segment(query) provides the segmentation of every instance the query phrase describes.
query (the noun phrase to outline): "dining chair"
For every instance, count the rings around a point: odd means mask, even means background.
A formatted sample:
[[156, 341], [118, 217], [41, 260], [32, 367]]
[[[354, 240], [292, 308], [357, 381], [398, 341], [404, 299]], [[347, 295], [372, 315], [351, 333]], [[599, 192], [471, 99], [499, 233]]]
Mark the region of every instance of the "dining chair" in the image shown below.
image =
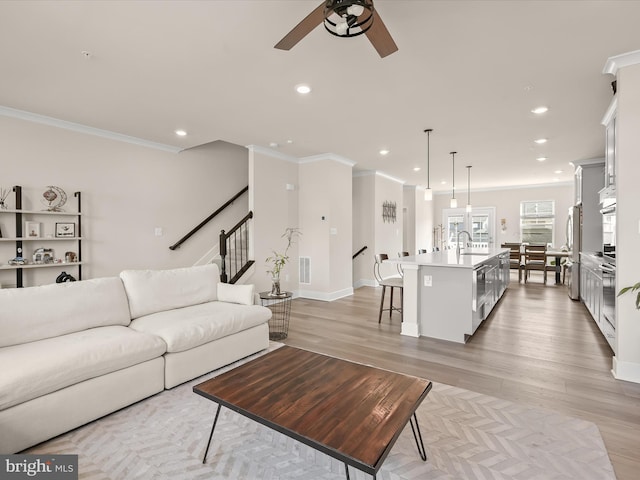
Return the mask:
[[[379, 314], [379, 322], [380, 324], [383, 311], [389, 311], [389, 316], [391, 317], [394, 310], [400, 313], [401, 319], [402, 322], [403, 281], [403, 278], [394, 276], [390, 277], [383, 277], [380, 271], [380, 267], [383, 262], [388, 259], [388, 254], [375, 254], [374, 272], [374, 276], [378, 284], [383, 287], [381, 298]], [[400, 291], [401, 307], [394, 307], [393, 302], [394, 291], [397, 287]], [[389, 308], [385, 309], [384, 304], [385, 294], [388, 286], [390, 289], [390, 297]]]
[[427, 250], [425, 249], [419, 249], [418, 252], [418, 254], [426, 254], [427, 252]]
[[518, 279], [520, 283], [522, 280], [523, 263], [522, 254], [522, 243], [507, 243], [501, 243], [501, 248], [508, 248], [510, 251], [510, 269], [518, 269]]
[[[398, 262], [397, 267], [398, 272], [402, 278], [404, 275], [404, 271], [401, 264], [400, 265]], [[403, 251], [404, 252], [399, 252], [398, 255], [399, 258], [409, 256], [409, 252]]]
[[524, 245], [524, 282], [527, 283], [531, 271], [542, 271], [543, 273], [544, 284], [546, 285], [547, 281], [547, 272], [551, 270], [555, 270], [555, 266], [549, 264], [546, 253], [547, 247], [546, 245]]

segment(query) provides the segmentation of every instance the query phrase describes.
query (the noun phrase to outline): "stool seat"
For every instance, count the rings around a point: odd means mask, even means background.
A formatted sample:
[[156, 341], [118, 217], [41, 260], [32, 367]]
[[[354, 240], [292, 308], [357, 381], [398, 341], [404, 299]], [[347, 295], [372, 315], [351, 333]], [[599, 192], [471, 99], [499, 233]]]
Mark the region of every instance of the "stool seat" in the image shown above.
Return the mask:
[[[393, 299], [394, 289], [397, 288], [400, 290], [401, 304], [402, 306], [403, 296], [403, 278], [401, 277], [394, 276], [383, 278], [380, 272], [380, 266], [382, 262], [388, 259], [388, 255], [384, 254], [375, 254], [374, 275], [378, 284], [383, 287], [381, 298], [379, 317], [379, 323], [381, 323], [382, 311], [389, 311], [389, 316], [392, 316], [393, 311], [397, 311], [401, 316], [401, 322], [402, 320], [402, 307], [395, 307], [393, 304]], [[390, 287], [390, 303], [389, 308], [384, 309], [384, 300], [387, 287]]]

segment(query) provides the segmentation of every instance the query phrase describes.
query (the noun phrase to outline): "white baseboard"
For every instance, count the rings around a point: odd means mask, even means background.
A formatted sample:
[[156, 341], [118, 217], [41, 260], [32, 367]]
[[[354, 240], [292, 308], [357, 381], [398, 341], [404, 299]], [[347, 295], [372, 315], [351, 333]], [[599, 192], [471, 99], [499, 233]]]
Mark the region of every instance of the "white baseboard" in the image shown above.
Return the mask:
[[324, 292], [320, 292], [301, 290], [297, 292], [299, 297], [304, 298], [325, 301], [332, 301], [352, 295], [353, 295], [353, 288], [347, 288], [345, 289], [328, 293]]
[[409, 336], [417, 338], [420, 336], [419, 333], [418, 325], [416, 324], [411, 324], [403, 322], [402, 324], [401, 331], [401, 335]]
[[625, 362], [619, 361], [614, 355], [613, 360], [612, 375], [617, 379], [636, 383], [640, 383], [640, 363]]
[[373, 287], [374, 287], [378, 286], [376, 281], [372, 279], [360, 279], [354, 282], [354, 289], [357, 289], [364, 286]]

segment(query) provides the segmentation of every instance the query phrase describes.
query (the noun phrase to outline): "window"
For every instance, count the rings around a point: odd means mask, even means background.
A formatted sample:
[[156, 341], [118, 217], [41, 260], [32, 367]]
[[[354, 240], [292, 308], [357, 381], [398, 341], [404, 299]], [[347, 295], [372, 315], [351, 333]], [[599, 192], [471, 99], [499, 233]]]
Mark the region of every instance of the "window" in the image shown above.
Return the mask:
[[553, 241], [554, 232], [555, 208], [554, 201], [522, 201], [520, 209], [520, 222], [521, 242], [552, 245]]
[[[434, 239], [435, 247], [442, 248], [455, 248], [457, 244], [457, 234], [465, 229], [471, 236], [472, 248], [485, 248], [493, 246], [495, 227], [495, 207], [479, 207], [473, 209], [472, 214], [466, 213], [465, 208], [449, 209], [443, 209], [443, 225], [446, 230], [440, 244], [440, 239]], [[464, 236], [460, 238], [461, 246], [463, 246], [469, 242], [468, 237]]]

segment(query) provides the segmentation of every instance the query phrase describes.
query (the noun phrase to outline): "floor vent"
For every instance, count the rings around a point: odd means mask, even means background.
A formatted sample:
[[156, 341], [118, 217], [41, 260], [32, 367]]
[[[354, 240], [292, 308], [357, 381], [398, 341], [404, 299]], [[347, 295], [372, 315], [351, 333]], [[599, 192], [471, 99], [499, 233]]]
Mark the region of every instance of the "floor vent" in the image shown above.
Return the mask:
[[299, 280], [301, 284], [310, 284], [310, 257], [299, 257]]

